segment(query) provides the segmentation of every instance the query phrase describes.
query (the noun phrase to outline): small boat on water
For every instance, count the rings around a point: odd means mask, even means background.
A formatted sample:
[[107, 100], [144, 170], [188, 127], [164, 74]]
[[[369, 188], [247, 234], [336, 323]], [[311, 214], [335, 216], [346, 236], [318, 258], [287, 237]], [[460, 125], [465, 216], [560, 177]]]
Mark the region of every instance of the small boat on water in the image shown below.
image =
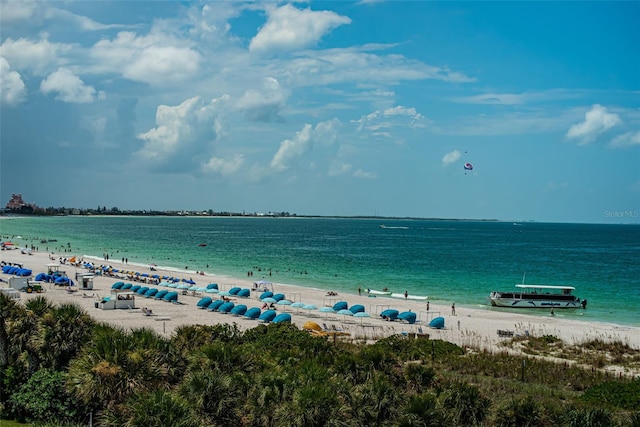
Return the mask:
[[569, 309], [582, 308], [586, 308], [587, 300], [578, 298], [572, 293], [576, 288], [569, 286], [562, 286], [527, 284], [522, 283], [515, 285], [518, 290], [514, 292], [508, 292], [492, 291], [488, 297], [492, 306], [500, 307], [521, 308], [565, 308]]
[[197, 246], [201, 247], [205, 247], [208, 245], [205, 243], [201, 243]]
[[426, 296], [414, 295], [408, 294], [406, 295], [402, 293], [391, 293], [389, 296], [393, 298], [403, 299], [412, 300], [425, 301], [430, 297]]
[[402, 226], [387, 226], [383, 224], [382, 223], [379, 227], [383, 229], [405, 229], [405, 230], [409, 228], [410, 227]]
[[367, 292], [370, 294], [375, 295], [388, 296], [393, 292], [385, 290], [380, 291], [380, 290], [367, 289]]

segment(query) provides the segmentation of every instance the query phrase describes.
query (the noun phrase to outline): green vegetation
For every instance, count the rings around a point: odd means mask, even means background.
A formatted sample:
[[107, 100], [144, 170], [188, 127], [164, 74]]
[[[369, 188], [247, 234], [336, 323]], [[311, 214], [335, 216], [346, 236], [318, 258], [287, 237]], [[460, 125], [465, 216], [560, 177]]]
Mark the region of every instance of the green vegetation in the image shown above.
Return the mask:
[[[82, 309], [74, 305], [52, 306], [44, 297], [36, 297], [23, 305], [0, 295], [0, 418], [30, 423], [35, 426], [86, 426], [91, 415], [94, 425], [106, 426], [365, 426], [640, 426], [640, 380], [606, 372], [590, 362], [615, 360], [620, 366], [635, 365], [639, 352], [618, 343], [592, 342], [581, 348], [570, 347], [553, 337], [527, 337], [527, 341], [515, 340], [510, 345], [523, 347], [531, 355], [466, 351], [448, 342], [392, 337], [367, 345], [314, 337], [288, 324], [261, 325], [242, 333], [235, 325], [193, 326], [179, 327], [169, 339], [146, 329], [124, 330], [93, 321]], [[550, 360], [548, 356], [560, 354], [565, 361]]]

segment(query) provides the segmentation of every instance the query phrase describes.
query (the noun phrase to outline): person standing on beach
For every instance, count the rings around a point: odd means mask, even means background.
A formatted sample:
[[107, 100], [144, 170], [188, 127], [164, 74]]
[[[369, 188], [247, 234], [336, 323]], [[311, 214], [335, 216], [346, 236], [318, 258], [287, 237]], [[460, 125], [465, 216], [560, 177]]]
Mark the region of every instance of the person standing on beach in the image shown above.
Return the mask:
[[428, 300], [426, 306], [427, 313], [428, 312], [430, 308], [430, 304]]
[[408, 297], [408, 291], [405, 290], [404, 296], [406, 300]]
[[551, 316], [554, 316], [554, 309], [552, 306], [550, 312]]
[[451, 311], [452, 316], [455, 316], [456, 315], [455, 306], [455, 301], [453, 304], [452, 302]]
[[361, 295], [361, 290], [362, 292], [361, 287], [360, 285], [358, 288], [358, 293], [360, 297]]

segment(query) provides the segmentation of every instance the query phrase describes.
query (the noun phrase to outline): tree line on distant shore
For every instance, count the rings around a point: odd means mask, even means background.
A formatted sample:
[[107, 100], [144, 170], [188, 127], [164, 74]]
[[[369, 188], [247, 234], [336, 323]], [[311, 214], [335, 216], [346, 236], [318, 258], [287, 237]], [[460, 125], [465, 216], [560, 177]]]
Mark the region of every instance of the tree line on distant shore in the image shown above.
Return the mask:
[[94, 425], [115, 426], [357, 426], [640, 426], [640, 379], [610, 377], [600, 370], [510, 355], [472, 351], [438, 340], [391, 337], [370, 344], [327, 340], [312, 336], [290, 324], [261, 325], [243, 332], [234, 325], [194, 325], [180, 327], [168, 338], [145, 328], [125, 330], [94, 321], [82, 308], [74, 304], [53, 305], [42, 295], [21, 303], [0, 295], [0, 418], [27, 421], [33, 425], [66, 426], [86, 425], [90, 416]]

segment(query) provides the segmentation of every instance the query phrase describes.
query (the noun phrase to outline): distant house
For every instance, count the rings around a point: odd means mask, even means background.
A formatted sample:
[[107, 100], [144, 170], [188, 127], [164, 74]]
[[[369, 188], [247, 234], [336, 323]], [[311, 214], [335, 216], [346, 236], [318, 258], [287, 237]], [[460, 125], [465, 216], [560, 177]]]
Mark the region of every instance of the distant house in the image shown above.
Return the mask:
[[37, 207], [33, 204], [29, 204], [24, 201], [21, 194], [12, 194], [10, 201], [6, 205], [6, 209], [10, 211], [25, 212], [33, 212]]

